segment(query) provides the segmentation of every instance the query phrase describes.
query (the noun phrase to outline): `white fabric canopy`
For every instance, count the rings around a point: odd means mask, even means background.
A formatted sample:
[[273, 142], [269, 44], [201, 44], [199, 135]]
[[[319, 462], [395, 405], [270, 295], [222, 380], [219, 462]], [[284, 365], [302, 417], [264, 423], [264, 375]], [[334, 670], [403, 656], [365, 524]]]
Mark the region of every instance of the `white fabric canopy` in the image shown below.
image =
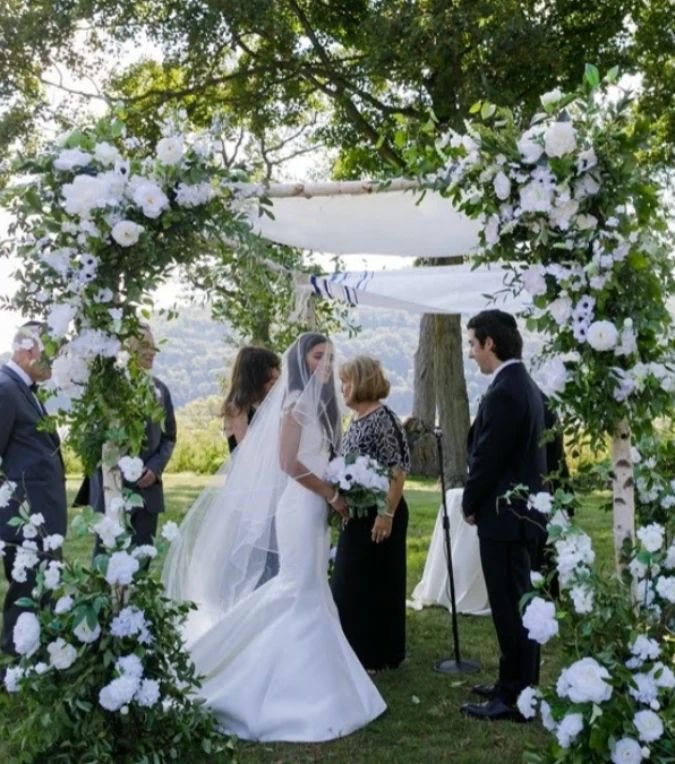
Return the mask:
[[268, 240], [313, 251], [337, 254], [363, 254], [409, 256], [431, 258], [470, 254], [477, 248], [480, 224], [454, 209], [450, 201], [433, 192], [428, 192], [420, 202], [420, 193], [404, 192], [374, 192], [370, 194], [304, 197], [296, 196], [272, 199], [274, 220], [266, 216], [251, 218], [255, 230]]
[[523, 309], [527, 303], [527, 297], [524, 293], [515, 298], [505, 287], [504, 279], [508, 272], [496, 266], [480, 266], [474, 270], [467, 264], [450, 266], [435, 266], [377, 271], [351, 271], [310, 277], [309, 282], [299, 288], [307, 293], [313, 293], [325, 298], [344, 301], [353, 306], [360, 305], [401, 309], [418, 313], [472, 314], [488, 307], [495, 307], [515, 313]]

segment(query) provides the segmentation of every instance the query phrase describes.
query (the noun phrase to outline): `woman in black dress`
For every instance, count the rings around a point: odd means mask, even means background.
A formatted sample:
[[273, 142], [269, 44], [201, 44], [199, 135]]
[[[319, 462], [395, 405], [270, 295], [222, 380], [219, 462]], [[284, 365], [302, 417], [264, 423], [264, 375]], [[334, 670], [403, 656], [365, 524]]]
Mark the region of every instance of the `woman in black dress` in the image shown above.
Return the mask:
[[229, 391], [223, 405], [221, 412], [224, 422], [224, 430], [231, 454], [244, 437], [255, 412], [280, 374], [280, 358], [272, 351], [261, 347], [245, 346], [239, 352], [234, 363]]
[[406, 538], [408, 519], [408, 509], [402, 492], [406, 475], [410, 469], [410, 455], [404, 431], [396, 415], [380, 401], [389, 394], [390, 386], [383, 373], [379, 361], [360, 355], [344, 364], [340, 370], [344, 399], [354, 415], [341, 444], [341, 454], [356, 453], [369, 456], [391, 470], [386, 510], [379, 515], [374, 506], [365, 518], [351, 518], [340, 532], [331, 585], [345, 635], [365, 668], [371, 672], [399, 666], [405, 656]]

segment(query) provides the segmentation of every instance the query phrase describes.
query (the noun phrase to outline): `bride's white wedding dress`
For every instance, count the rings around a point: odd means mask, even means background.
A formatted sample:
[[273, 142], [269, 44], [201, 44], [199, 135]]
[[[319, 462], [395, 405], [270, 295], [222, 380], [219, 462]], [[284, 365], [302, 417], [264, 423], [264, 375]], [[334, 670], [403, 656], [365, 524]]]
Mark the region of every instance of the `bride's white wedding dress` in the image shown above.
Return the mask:
[[[236, 490], [222, 491], [225, 506], [218, 506], [219, 491], [211, 502], [212, 522], [202, 517], [194, 549], [203, 551], [208, 559], [217, 557], [215, 547], [207, 549], [219, 522], [214, 512], [235, 514], [235, 522], [228, 521], [227, 535], [247, 536], [247, 563], [226, 565], [225, 577], [235, 581], [240, 570], [247, 583], [228, 584], [226, 595], [217, 590], [214, 580], [199, 581], [204, 565], [198, 553], [180, 563], [181, 549], [168, 558], [164, 576], [169, 593], [198, 601], [200, 607], [190, 619], [186, 633], [187, 645], [202, 680], [201, 696], [215, 712], [223, 730], [248, 740], [316, 742], [342, 737], [366, 725], [385, 711], [386, 705], [345, 638], [328, 583], [329, 536], [326, 501], [285, 475], [275, 497], [271, 500], [280, 566], [276, 576], [260, 584], [265, 557], [259, 553], [269, 547], [259, 527], [249, 533], [247, 525], [258, 522], [245, 513], [259, 513], [258, 504], [242, 498], [239, 516], [235, 510]], [[302, 425], [298, 453], [303, 465], [317, 475], [322, 475], [329, 457], [328, 446], [317, 418]], [[242, 472], [241, 460], [250, 463], [274, 436], [272, 415], [267, 433], [264, 424], [256, 423], [257, 448], [247, 435], [233, 458], [232, 484]], [[223, 541], [222, 554], [235, 561], [243, 544]], [[210, 576], [223, 576], [223, 565], [214, 564]], [[257, 550], [259, 563], [254, 567], [250, 561]], [[275, 469], [274, 464], [261, 470], [266, 475]], [[226, 604], [214, 609], [214, 601]]]

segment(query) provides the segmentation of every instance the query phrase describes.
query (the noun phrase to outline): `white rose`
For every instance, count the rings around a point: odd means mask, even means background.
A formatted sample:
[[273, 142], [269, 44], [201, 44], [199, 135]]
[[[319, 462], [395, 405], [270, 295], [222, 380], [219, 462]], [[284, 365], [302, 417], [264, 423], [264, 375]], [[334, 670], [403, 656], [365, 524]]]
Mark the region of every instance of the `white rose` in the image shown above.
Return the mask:
[[579, 713], [567, 714], [560, 722], [556, 731], [556, 736], [561, 748], [568, 749], [583, 729], [583, 716]]
[[72, 607], [74, 602], [72, 596], [68, 595], [65, 595], [58, 599], [54, 607], [55, 614], [59, 615], [67, 613]]
[[662, 720], [657, 714], [650, 710], [644, 710], [636, 713], [633, 720], [635, 726], [638, 732], [638, 737], [645, 742], [652, 742], [658, 739], [663, 735], [664, 727]]
[[128, 655], [119, 657], [115, 663], [115, 667], [120, 674], [131, 676], [140, 679], [143, 673], [143, 666], [141, 660], [137, 655], [132, 653]]
[[99, 522], [92, 526], [92, 530], [97, 534], [106, 548], [110, 549], [116, 547], [117, 542], [117, 538], [125, 532], [122, 525], [110, 516], [104, 515]]
[[523, 717], [527, 719], [532, 719], [535, 715], [538, 701], [541, 697], [541, 693], [535, 688], [530, 686], [522, 690], [517, 699], [517, 707]]
[[664, 542], [664, 529], [662, 525], [656, 523], [652, 523], [638, 529], [636, 534], [646, 551], [653, 553], [661, 549]]
[[671, 569], [675, 569], [675, 542], [672, 542], [667, 551], [666, 557], [663, 563], [666, 568]]
[[114, 225], [111, 231], [112, 238], [122, 247], [130, 247], [137, 243], [141, 234], [145, 229], [141, 226], [129, 220], [122, 220]]
[[139, 683], [138, 678], [127, 675], [125, 675], [112, 681], [101, 689], [99, 693], [99, 702], [102, 707], [109, 711], [117, 711], [130, 702], [133, 698], [138, 688]]
[[52, 534], [43, 538], [43, 550], [48, 551], [56, 550], [62, 547], [64, 541], [64, 537], [60, 534]]
[[77, 650], [62, 638], [58, 638], [46, 647], [50, 657], [50, 665], [59, 670], [66, 670], [74, 663], [77, 657]]
[[493, 185], [496, 196], [501, 200], [505, 200], [509, 198], [511, 191], [511, 182], [507, 176], [501, 171], [499, 171], [493, 181]]
[[598, 222], [597, 218], [592, 215], [588, 214], [583, 214], [575, 216], [575, 223], [576, 227], [580, 230], [589, 230], [593, 229], [597, 227]]
[[164, 137], [157, 143], [156, 150], [158, 159], [165, 165], [174, 165], [179, 163], [183, 155], [183, 139], [179, 136]]
[[592, 148], [579, 154], [577, 160], [577, 170], [580, 174], [593, 168], [597, 163], [597, 157], [593, 148]]
[[548, 306], [547, 309], [555, 321], [557, 325], [561, 327], [565, 325], [571, 316], [572, 312], [572, 301], [567, 297], [561, 296], [552, 301]]
[[578, 585], [571, 588], [570, 592], [570, 596], [573, 602], [574, 607], [576, 614], [587, 614], [592, 612], [594, 600], [594, 592], [590, 587], [583, 585]]
[[618, 339], [618, 333], [616, 327], [612, 322], [604, 320], [599, 320], [591, 323], [586, 332], [586, 339], [588, 343], [594, 350], [601, 351], [608, 351], [615, 347]]
[[19, 681], [24, 677], [25, 673], [24, 669], [19, 666], [8, 666], [5, 673], [4, 684], [8, 693], [15, 693], [20, 690]]
[[68, 171], [72, 170], [76, 167], [83, 167], [90, 163], [92, 158], [91, 154], [76, 148], [74, 149], [65, 149], [61, 151], [59, 155], [54, 161], [54, 169], [61, 171]]
[[544, 135], [544, 146], [546, 153], [549, 157], [561, 157], [573, 151], [576, 147], [576, 131], [570, 122], [553, 122], [548, 128]]
[[95, 625], [93, 629], [90, 628], [85, 617], [73, 630], [74, 635], [83, 643], [87, 644], [95, 642], [99, 637], [101, 633], [101, 628], [98, 622]]
[[528, 164], [534, 164], [538, 161], [544, 151], [542, 143], [543, 130], [541, 126], [537, 125], [528, 129], [517, 142], [517, 147], [523, 161]]
[[648, 637], [645, 635], [638, 635], [638, 636], [630, 647], [631, 653], [636, 656], [642, 661], [647, 660], [654, 660], [660, 655], [661, 649], [657, 641]]
[[548, 602], [540, 597], [534, 597], [529, 603], [524, 611], [522, 619], [523, 625], [528, 631], [529, 638], [541, 644], [545, 644], [554, 636], [558, 633], [559, 627], [557, 620], [555, 618], [555, 606], [552, 602]]
[[44, 579], [45, 587], [50, 590], [54, 590], [60, 585], [61, 579], [61, 573], [62, 563], [54, 561], [51, 561], [44, 571]]
[[18, 654], [29, 657], [35, 653], [40, 645], [40, 624], [38, 619], [34, 613], [28, 612], [24, 612], [19, 615], [13, 630], [13, 640], [15, 649]]
[[587, 702], [600, 703], [607, 700], [611, 697], [613, 690], [612, 686], [606, 680], [610, 679], [610, 675], [606, 668], [589, 656], [575, 662], [561, 672], [555, 689], [560, 697], [568, 697], [573, 703], [582, 703]]
[[118, 465], [124, 476], [124, 479], [132, 483], [137, 481], [143, 473], [144, 467], [143, 461], [138, 457], [134, 457], [124, 456], [118, 461]]
[[650, 673], [650, 677], [657, 687], [668, 689], [672, 689], [675, 688], [675, 675], [671, 669], [661, 662], [657, 662], [653, 667]]
[[639, 764], [642, 760], [642, 754], [641, 747], [637, 741], [631, 738], [625, 737], [616, 742], [611, 752], [611, 762], [614, 764]]
[[561, 100], [563, 94], [559, 88], [556, 88], [540, 96], [540, 101], [542, 106], [546, 107], [554, 104]]
[[528, 269], [522, 273], [521, 277], [525, 290], [529, 293], [534, 296], [546, 294], [547, 288], [544, 269], [540, 266], [535, 266]]
[[553, 192], [553, 188], [534, 180], [519, 188], [520, 205], [523, 212], [549, 212], [552, 206]]
[[163, 210], [169, 207], [169, 200], [161, 189], [157, 184], [150, 181], [146, 181], [140, 183], [134, 184], [132, 195], [133, 200], [142, 210], [145, 216], [152, 219], [158, 218]]
[[5, 481], [0, 487], [0, 508], [7, 507], [16, 489], [16, 483], [11, 481]]
[[528, 505], [534, 509], [542, 513], [547, 515], [551, 513], [553, 505], [551, 493], [543, 491], [529, 496]]

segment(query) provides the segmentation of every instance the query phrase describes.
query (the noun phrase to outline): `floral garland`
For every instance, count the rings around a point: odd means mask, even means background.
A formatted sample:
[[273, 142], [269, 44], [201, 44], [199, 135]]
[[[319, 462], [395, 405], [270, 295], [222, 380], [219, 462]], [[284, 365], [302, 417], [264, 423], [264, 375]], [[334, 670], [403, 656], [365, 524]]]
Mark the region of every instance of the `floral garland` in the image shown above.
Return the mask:
[[146, 415], [161, 416], [152, 384], [126, 349], [126, 341], [139, 333], [139, 322], [151, 303], [149, 295], [166, 277], [171, 267], [195, 261], [201, 252], [212, 252], [235, 243], [254, 252], [261, 242], [251, 232], [237, 188], [247, 177], [241, 172], [228, 170], [219, 159], [219, 125], [204, 133], [190, 132], [182, 114], [164, 119], [159, 126], [163, 136], [150, 151], [135, 138], [126, 137], [125, 114], [120, 111], [89, 129], [71, 131], [46, 148], [37, 158], [18, 162], [15, 171], [21, 181], [4, 193], [3, 203], [13, 212], [13, 229], [22, 266], [16, 276], [20, 287], [12, 303], [26, 314], [43, 317], [47, 326], [42, 338], [47, 356], [54, 361], [52, 379], [48, 385], [47, 409], [69, 427], [71, 443], [89, 471], [100, 461], [103, 442], [112, 443], [120, 454], [139, 452]]
[[602, 86], [596, 67], [588, 66], [581, 90], [566, 95], [556, 90], [541, 97], [542, 111], [522, 130], [512, 112], [483, 102], [474, 108], [483, 121], [468, 123], [466, 134], [449, 133], [435, 146], [443, 164], [426, 182], [451, 196], [461, 209], [484, 222], [479, 260], [505, 262], [507, 289], [527, 291], [532, 300], [527, 324], [545, 335], [546, 376], [569, 435], [601, 444], [608, 433], [637, 434], [638, 444], [623, 466], [637, 465], [638, 513], [648, 522], [637, 530], [637, 544], [624, 544], [626, 568], [616, 577], [601, 576], [592, 568], [595, 558], [590, 537], [570, 521], [566, 512], [578, 502], [566, 489], [529, 498], [534, 507], [550, 514], [549, 539], [555, 550], [561, 597], [557, 604], [546, 597], [547, 580], [540, 577], [522, 618], [531, 638], [543, 644], [559, 634], [562, 620], [564, 648], [573, 661], [561, 673], [554, 688], [524, 690], [517, 705], [527, 719], [538, 713], [555, 740], [548, 752], [528, 752], [528, 762], [573, 761], [637, 764], [643, 760], [670, 761], [675, 755], [675, 720], [667, 711], [674, 692], [675, 545], [673, 541], [675, 492], [671, 459], [667, 472], [654, 474], [659, 451], [669, 450], [654, 434], [654, 420], [670, 421], [675, 383], [674, 332], [665, 299], [673, 292], [672, 242], [660, 203], [660, 191], [635, 159], [648, 138], [648, 129], [635, 120], [629, 96], [616, 88], [616, 71], [609, 72]]

